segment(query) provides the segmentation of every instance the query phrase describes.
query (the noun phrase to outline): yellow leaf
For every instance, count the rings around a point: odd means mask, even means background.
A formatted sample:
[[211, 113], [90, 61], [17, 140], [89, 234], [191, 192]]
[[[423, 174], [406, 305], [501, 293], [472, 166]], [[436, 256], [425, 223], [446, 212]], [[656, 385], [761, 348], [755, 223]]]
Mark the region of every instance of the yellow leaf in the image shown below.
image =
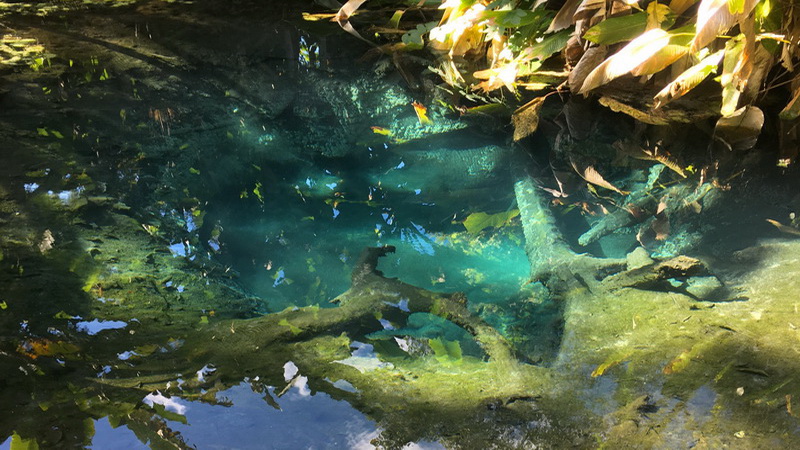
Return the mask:
[[662, 106], [674, 100], [683, 96], [698, 85], [712, 73], [716, 72], [717, 68], [723, 57], [724, 51], [721, 50], [704, 58], [697, 64], [687, 69], [661, 90], [654, 98], [654, 108], [658, 109]]
[[469, 215], [463, 224], [467, 231], [472, 234], [476, 234], [486, 228], [491, 227], [499, 228], [508, 224], [515, 217], [520, 214], [518, 208], [510, 211], [493, 214], [489, 214], [482, 212], [473, 213]]
[[537, 130], [539, 122], [539, 116], [545, 97], [544, 96], [535, 98], [515, 111], [512, 117], [512, 121], [514, 129], [514, 133], [513, 137], [514, 141], [518, 141], [528, 136]]
[[591, 377], [595, 378], [603, 375], [611, 368], [621, 363], [630, 356], [630, 353], [615, 353], [611, 355], [591, 373]]
[[416, 101], [412, 101], [412, 105], [421, 125], [427, 125], [432, 123], [427, 114], [427, 108], [422, 104]]
[[585, 79], [578, 93], [585, 93], [630, 72], [640, 66], [669, 44], [672, 36], [661, 28], [656, 28], [647, 31], [629, 43], [594, 69]]
[[744, 0], [743, 8], [739, 14], [732, 14], [730, 10], [730, 3], [734, 0], [702, 0], [698, 9], [696, 23], [696, 34], [691, 46], [691, 51], [695, 52], [704, 47], [715, 39], [717, 36], [726, 32], [737, 22], [738, 18], [742, 18], [748, 16], [759, 0]]
[[731, 116], [737, 109], [740, 95], [743, 89], [739, 82], [739, 71], [742, 67], [740, 64], [742, 54], [745, 47], [745, 40], [743, 35], [740, 35], [735, 38], [730, 40], [726, 43], [722, 74], [720, 78], [720, 83], [722, 86], [722, 98], [721, 113], [723, 117]]

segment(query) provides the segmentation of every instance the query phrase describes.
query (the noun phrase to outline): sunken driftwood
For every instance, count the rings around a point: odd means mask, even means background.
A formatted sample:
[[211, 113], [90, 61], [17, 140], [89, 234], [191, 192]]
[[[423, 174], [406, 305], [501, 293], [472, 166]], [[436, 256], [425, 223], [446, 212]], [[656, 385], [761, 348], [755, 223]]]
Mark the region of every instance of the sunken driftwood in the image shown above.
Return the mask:
[[410, 313], [425, 312], [439, 316], [460, 326], [473, 335], [477, 342], [493, 362], [506, 362], [513, 363], [517, 361], [511, 347], [500, 333], [466, 308], [466, 296], [461, 293], [446, 294], [429, 291], [403, 282], [397, 279], [384, 277], [377, 267], [379, 259], [396, 249], [391, 246], [364, 249], [352, 273], [352, 286], [332, 301], [340, 305], [333, 308], [306, 307], [294, 308], [252, 319], [218, 323], [205, 331], [213, 336], [212, 344], [191, 355], [192, 359], [202, 361], [213, 356], [217, 358], [228, 353], [256, 352], [266, 347], [281, 343], [299, 342], [323, 335], [335, 336], [345, 333], [355, 338], [382, 329], [377, 318], [383, 318], [393, 322], [402, 322]]
[[550, 211], [547, 200], [529, 175], [522, 175], [514, 185], [515, 195], [521, 218], [525, 240], [525, 250], [531, 266], [531, 282], [540, 281], [550, 289], [564, 289], [573, 281], [578, 281], [583, 284], [595, 285], [595, 280], [602, 274], [617, 272], [625, 268], [625, 259], [598, 258], [573, 252], [569, 245], [564, 239]]

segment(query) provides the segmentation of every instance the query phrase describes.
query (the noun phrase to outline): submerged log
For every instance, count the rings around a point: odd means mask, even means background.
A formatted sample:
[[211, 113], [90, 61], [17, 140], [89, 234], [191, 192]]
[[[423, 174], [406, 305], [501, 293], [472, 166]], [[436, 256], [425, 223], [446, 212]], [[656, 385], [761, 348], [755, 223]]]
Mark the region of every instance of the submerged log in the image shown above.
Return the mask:
[[525, 239], [525, 250], [530, 262], [532, 282], [541, 282], [551, 289], [561, 289], [575, 280], [583, 284], [594, 285], [597, 277], [604, 273], [613, 273], [624, 269], [626, 260], [594, 257], [584, 254], [575, 253], [564, 239], [549, 209], [548, 203], [530, 176], [524, 174], [514, 185], [516, 199], [522, 222]]

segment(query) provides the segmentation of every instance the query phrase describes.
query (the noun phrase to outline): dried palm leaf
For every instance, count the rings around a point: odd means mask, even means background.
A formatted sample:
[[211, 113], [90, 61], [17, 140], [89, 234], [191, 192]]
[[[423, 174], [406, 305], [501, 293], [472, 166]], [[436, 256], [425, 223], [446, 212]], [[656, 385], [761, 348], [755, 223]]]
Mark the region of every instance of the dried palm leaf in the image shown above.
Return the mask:
[[584, 170], [580, 170], [573, 160], [571, 162], [573, 169], [587, 182], [603, 188], [608, 189], [623, 195], [630, 194], [628, 192], [621, 190], [609, 182], [605, 180], [599, 172], [591, 166], [587, 166]]
[[698, 85], [712, 73], [715, 73], [724, 54], [723, 49], [704, 58], [697, 64], [689, 68], [662, 89], [654, 98], [654, 108], [657, 109], [670, 102], [681, 97], [693, 89]]
[[747, 17], [759, 1], [757, 0], [702, 0], [698, 9], [696, 24], [696, 34], [691, 46], [691, 51], [695, 52], [704, 47], [712, 41], [719, 35], [724, 33], [730, 29], [737, 21], [739, 17]]
[[546, 96], [535, 98], [515, 111], [512, 117], [512, 121], [514, 128], [514, 133], [513, 138], [515, 142], [520, 140], [528, 136], [537, 130], [540, 118], [539, 114]]

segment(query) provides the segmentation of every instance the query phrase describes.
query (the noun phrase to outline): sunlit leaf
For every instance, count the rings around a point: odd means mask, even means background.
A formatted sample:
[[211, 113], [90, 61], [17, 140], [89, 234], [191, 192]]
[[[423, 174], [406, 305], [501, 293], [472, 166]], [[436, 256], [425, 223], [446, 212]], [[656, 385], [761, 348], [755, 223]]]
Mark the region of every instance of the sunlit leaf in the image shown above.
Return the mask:
[[685, 55], [689, 53], [689, 44], [692, 38], [692, 34], [680, 32], [682, 30], [675, 30], [668, 42], [669, 43], [657, 51], [648, 59], [631, 71], [633, 75], [637, 76], [653, 74], [659, 72], [672, 64]]
[[[758, 0], [702, 0], [698, 9], [696, 24], [696, 35], [692, 43], [691, 48], [692, 53], [704, 47], [719, 35], [724, 33], [730, 29], [736, 22], [738, 16], [748, 16], [758, 2]], [[743, 4], [741, 8], [736, 5], [737, 14], [732, 13], [730, 3], [736, 1], [741, 1]]]
[[659, 108], [676, 99], [681, 97], [693, 89], [698, 85], [712, 73], [715, 73], [724, 54], [723, 49], [706, 57], [696, 64], [685, 71], [662, 89], [654, 98], [654, 107]]
[[668, 6], [654, 1], [649, 4], [646, 10], [647, 18], [647, 29], [660, 28], [668, 29], [675, 21], [675, 16], [672, 11]]
[[599, 46], [597, 47], [591, 47], [585, 51], [581, 58], [569, 74], [568, 79], [568, 84], [572, 92], [579, 92], [586, 78], [605, 58], [607, 54], [607, 46]]
[[737, 71], [741, 69], [740, 62], [742, 52], [745, 46], [745, 40], [741, 34], [735, 38], [730, 40], [726, 43], [722, 74], [720, 78], [720, 83], [722, 86], [722, 97], [721, 114], [724, 116], [731, 116], [737, 109], [741, 90], [736, 81], [738, 77]]
[[476, 234], [486, 228], [491, 227], [500, 228], [510, 223], [513, 218], [519, 215], [519, 209], [514, 209], [509, 211], [493, 214], [488, 214], [483, 212], [471, 213], [466, 219], [463, 224], [467, 231], [472, 234]]
[[515, 91], [515, 84], [516, 80], [519, 75], [517, 63], [512, 62], [496, 68], [478, 71], [472, 74], [476, 78], [486, 80], [476, 86], [486, 92], [490, 92], [504, 86], [511, 91]]
[[9, 450], [39, 450], [39, 445], [35, 438], [24, 439], [16, 433], [14, 433], [11, 438]]
[[647, 31], [629, 43], [593, 70], [586, 78], [578, 93], [585, 93], [630, 72], [640, 66], [669, 44], [672, 36], [664, 30], [658, 28]]

